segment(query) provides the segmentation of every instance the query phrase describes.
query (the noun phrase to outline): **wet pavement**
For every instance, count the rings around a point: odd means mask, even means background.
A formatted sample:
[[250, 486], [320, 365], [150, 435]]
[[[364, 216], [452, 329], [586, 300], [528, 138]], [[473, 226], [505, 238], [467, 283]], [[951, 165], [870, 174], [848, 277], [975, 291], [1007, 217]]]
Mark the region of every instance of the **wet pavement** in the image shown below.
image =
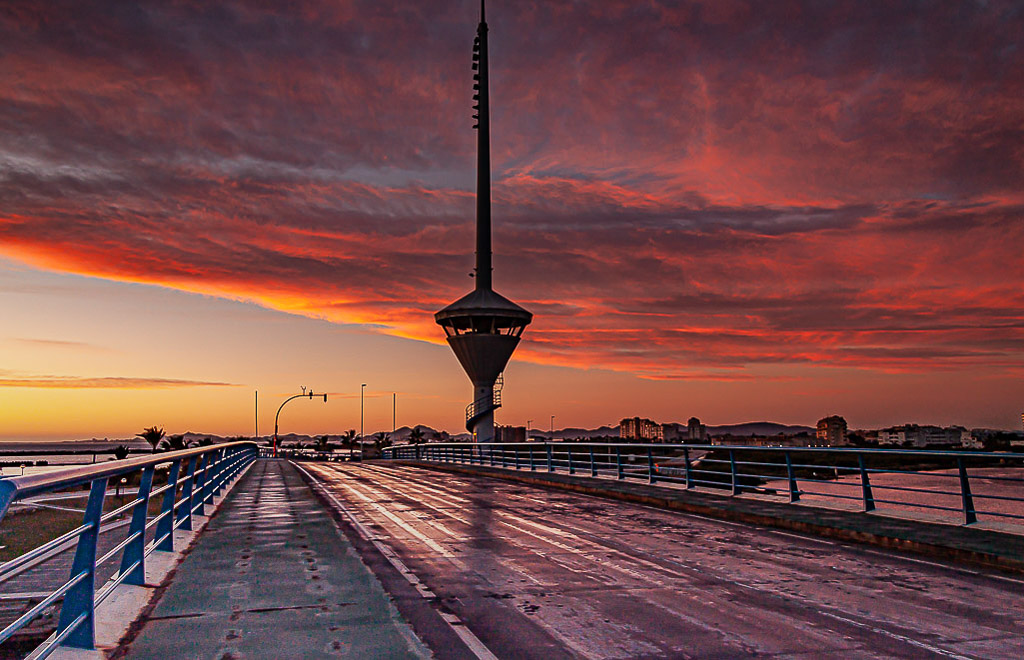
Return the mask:
[[387, 593], [343, 536], [291, 464], [276, 460], [259, 460], [232, 491], [184, 561], [124, 654], [126, 658], [197, 658], [219, 660], [254, 658], [416, 658], [430, 655], [398, 613]]
[[479, 657], [520, 658], [706, 658], [710, 657], [959, 658], [1024, 658], [1024, 579], [985, 568], [974, 568], [746, 523], [740, 523], [462, 473], [454, 474], [391, 463], [361, 465], [303, 464], [354, 527], [374, 540], [360, 551], [382, 553], [439, 606], [457, 618], [480, 645]]
[[825, 507], [810, 498], [795, 505], [783, 501], [778, 497], [767, 497], [751, 494], [730, 497], [724, 489], [702, 488], [687, 490], [680, 484], [649, 485], [645, 479], [593, 478], [556, 472], [504, 469], [470, 465], [428, 464], [429, 469], [465, 474], [488, 475], [521, 483], [561, 489], [732, 521], [773, 527], [845, 541], [851, 541], [907, 551], [923, 556], [1006, 570], [1024, 574], [1024, 535], [1017, 531], [999, 531], [991, 520], [968, 526], [948, 522], [940, 523], [931, 518], [880, 506], [876, 511], [865, 513], [855, 508]]

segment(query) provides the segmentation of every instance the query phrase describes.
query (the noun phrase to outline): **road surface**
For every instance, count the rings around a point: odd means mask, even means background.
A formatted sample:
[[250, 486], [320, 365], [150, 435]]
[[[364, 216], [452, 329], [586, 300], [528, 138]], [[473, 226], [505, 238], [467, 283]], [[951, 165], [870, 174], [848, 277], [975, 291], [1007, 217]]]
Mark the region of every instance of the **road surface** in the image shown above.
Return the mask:
[[329, 494], [328, 501], [375, 544], [363, 543], [363, 553], [382, 552], [436, 611], [462, 631], [468, 649], [440, 649], [440, 657], [557, 658], [731, 658], [748, 657], [924, 658], [1024, 658], [1024, 580], [821, 539], [479, 477], [454, 475], [404, 466], [301, 463]]

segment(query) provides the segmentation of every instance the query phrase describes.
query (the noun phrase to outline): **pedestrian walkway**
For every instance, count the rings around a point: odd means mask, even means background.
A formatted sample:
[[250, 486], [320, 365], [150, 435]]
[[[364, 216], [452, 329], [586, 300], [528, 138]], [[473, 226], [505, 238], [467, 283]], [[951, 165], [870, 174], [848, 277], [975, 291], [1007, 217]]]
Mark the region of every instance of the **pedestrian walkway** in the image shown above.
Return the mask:
[[535, 485], [562, 489], [756, 525], [781, 528], [838, 539], [909, 551], [937, 558], [996, 568], [1020, 573], [1024, 572], [1024, 536], [970, 526], [962, 526], [895, 517], [882, 510], [870, 513], [782, 503], [749, 496], [731, 497], [722, 492], [686, 490], [681, 487], [653, 486], [635, 481], [588, 477], [539, 471], [501, 469], [484, 466], [397, 460], [395, 464], [415, 465], [437, 470], [489, 476]]
[[398, 613], [390, 599], [291, 464], [277, 460], [259, 460], [245, 476], [210, 523], [131, 642], [124, 657], [135, 659], [199, 658], [214, 659], [355, 657], [360, 658], [422, 658], [430, 655]]

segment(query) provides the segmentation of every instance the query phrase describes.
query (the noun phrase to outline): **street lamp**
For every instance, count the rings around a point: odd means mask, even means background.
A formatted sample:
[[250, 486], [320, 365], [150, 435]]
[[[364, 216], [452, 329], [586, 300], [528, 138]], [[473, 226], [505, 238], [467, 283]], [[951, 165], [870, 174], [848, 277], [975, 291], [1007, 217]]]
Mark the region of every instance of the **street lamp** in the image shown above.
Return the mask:
[[327, 403], [327, 394], [315, 394], [311, 388], [308, 393], [305, 391], [305, 387], [302, 387], [303, 393], [290, 397], [283, 402], [279, 408], [275, 416], [275, 424], [273, 440], [273, 456], [277, 458], [278, 432], [279, 424], [278, 424], [280, 412], [288, 402], [298, 398], [308, 397], [311, 401], [315, 395], [318, 398], [322, 396], [324, 402]]
[[362, 448], [362, 440], [364, 433], [364, 412], [363, 414], [364, 406], [364, 393], [366, 385], [365, 383], [361, 385], [360, 400], [360, 445]]

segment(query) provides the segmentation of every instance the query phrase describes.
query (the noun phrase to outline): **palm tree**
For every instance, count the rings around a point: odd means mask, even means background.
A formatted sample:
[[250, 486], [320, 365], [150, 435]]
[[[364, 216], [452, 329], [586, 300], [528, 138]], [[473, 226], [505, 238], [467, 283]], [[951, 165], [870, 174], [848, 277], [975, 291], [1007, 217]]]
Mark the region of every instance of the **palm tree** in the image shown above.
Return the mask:
[[125, 445], [118, 445], [113, 451], [116, 460], [122, 460], [126, 459], [129, 454], [129, 448]]
[[326, 434], [316, 439], [316, 447], [317, 451], [322, 452], [326, 452], [330, 450], [329, 443], [329, 438]]
[[164, 430], [155, 426], [144, 429], [142, 433], [137, 434], [137, 437], [140, 437], [147, 441], [152, 447], [153, 453], [156, 453], [157, 448], [161, 440], [165, 434]]
[[380, 449], [386, 446], [390, 445], [389, 434], [382, 431], [375, 434], [374, 438], [375, 448]]
[[164, 440], [163, 447], [168, 451], [177, 451], [187, 449], [188, 447], [183, 435], [169, 435]]
[[351, 460], [353, 453], [352, 451], [356, 441], [356, 433], [354, 429], [351, 429], [342, 435], [342, 448], [349, 448], [349, 460]]
[[424, 433], [422, 429], [417, 426], [412, 429], [409, 435], [409, 441], [413, 443], [418, 443], [422, 441], [424, 437]]

